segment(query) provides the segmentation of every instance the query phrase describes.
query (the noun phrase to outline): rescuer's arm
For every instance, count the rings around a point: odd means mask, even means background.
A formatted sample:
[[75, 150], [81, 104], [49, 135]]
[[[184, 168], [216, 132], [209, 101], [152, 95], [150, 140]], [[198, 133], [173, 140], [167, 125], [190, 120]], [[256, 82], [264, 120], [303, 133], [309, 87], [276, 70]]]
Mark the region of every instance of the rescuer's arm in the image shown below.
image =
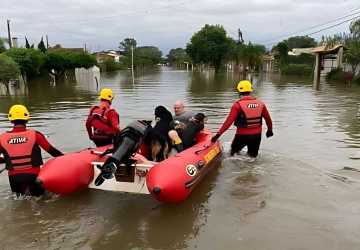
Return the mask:
[[111, 110], [113, 111], [110, 111], [109, 115], [109, 119], [111, 126], [112, 132], [111, 130], [112, 134], [118, 134], [120, 132], [119, 121], [119, 115], [115, 110]]
[[51, 145], [48, 141], [43, 134], [37, 131], [36, 134], [36, 143], [42, 148], [46, 151], [52, 156], [55, 157], [64, 155], [63, 154], [63, 153]]
[[270, 115], [268, 111], [266, 106], [264, 104], [263, 112], [262, 110], [262, 115], [265, 120], [267, 126], [267, 130], [266, 135], [268, 137], [274, 136], [273, 135], [272, 120]]
[[212, 142], [214, 142], [230, 127], [236, 119], [239, 112], [239, 105], [236, 103], [234, 103], [230, 111], [230, 112], [225, 121], [214, 137], [212, 138]]

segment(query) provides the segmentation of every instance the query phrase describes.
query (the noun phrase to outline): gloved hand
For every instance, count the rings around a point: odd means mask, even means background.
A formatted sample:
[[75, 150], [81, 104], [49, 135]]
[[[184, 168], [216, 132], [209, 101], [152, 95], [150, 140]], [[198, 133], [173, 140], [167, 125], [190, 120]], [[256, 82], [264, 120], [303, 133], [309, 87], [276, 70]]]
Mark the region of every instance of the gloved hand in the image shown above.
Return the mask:
[[268, 130], [266, 133], [266, 137], [268, 138], [273, 136], [273, 131], [272, 130]]
[[213, 142], [213, 143], [217, 141], [220, 136], [221, 135], [217, 133], [216, 135], [211, 138], [211, 142]]

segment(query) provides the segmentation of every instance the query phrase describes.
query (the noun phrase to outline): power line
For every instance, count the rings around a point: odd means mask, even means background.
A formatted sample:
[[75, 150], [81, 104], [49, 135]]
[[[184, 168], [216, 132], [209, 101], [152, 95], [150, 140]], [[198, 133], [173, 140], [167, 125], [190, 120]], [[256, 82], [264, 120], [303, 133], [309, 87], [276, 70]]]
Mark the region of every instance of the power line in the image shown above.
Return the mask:
[[[352, 10], [353, 11], [347, 12], [350, 13], [356, 11], [358, 11], [357, 12], [340, 17], [326, 22], [309, 27], [305, 29], [294, 32], [274, 38], [273, 39], [261, 42], [258, 42], [263, 44], [266, 43], [273, 44], [269, 42], [279, 41], [277, 40], [282, 39], [292, 36], [300, 34], [298, 33], [303, 33], [305, 32], [313, 29], [316, 28], [341, 20], [348, 17], [360, 14], [360, 7], [357, 8]], [[354, 17], [357, 18], [358, 16]], [[317, 31], [316, 33], [318, 33]]]
[[[348, 19], [336, 24], [323, 28], [314, 32], [308, 33], [303, 35], [306, 36], [310, 36], [321, 32], [338, 26], [350, 21], [354, 20], [358, 18], [360, 18], [360, 15], [359, 15], [357, 16], [356, 16], [352, 18]], [[271, 45], [275, 43], [280, 40], [271, 40], [274, 42], [269, 43], [264, 44], [266, 45]], [[287, 36], [283, 36], [282, 38], [286, 38], [290, 36], [296, 35], [299, 33], [293, 33]]]

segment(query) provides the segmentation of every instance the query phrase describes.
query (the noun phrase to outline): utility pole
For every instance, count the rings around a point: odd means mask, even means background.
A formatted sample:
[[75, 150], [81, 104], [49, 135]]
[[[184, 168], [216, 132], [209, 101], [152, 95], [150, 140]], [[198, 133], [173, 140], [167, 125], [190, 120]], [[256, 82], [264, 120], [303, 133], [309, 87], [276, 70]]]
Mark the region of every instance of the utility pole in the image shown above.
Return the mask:
[[10, 24], [10, 20], [7, 20], [8, 35], [8, 38], [9, 48], [12, 48], [12, 41], [11, 37]]
[[132, 81], [134, 85], [134, 47], [135, 46], [131, 45], [131, 50], [132, 64], [132, 68], [131, 66], [132, 72]]
[[48, 50], [49, 46], [48, 39], [48, 35], [46, 35], [46, 47]]
[[84, 51], [87, 52], [86, 42], [84, 45]]

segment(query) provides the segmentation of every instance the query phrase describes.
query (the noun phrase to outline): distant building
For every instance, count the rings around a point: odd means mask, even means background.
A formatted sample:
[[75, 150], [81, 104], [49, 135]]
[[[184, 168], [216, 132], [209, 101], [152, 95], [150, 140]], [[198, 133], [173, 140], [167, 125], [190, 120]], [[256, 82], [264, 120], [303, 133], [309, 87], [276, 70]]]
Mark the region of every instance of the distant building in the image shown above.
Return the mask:
[[278, 70], [277, 64], [276, 64], [274, 55], [272, 54], [266, 54], [268, 55], [263, 55], [262, 62], [262, 70], [265, 72], [274, 72]]
[[288, 52], [288, 55], [294, 56], [298, 56], [302, 54], [313, 54], [313, 51], [311, 51], [315, 48], [293, 48], [292, 50]]
[[104, 62], [106, 60], [113, 60], [115, 62], [120, 62], [120, 58], [123, 56], [121, 51], [110, 50], [108, 51], [103, 51], [95, 53], [96, 59], [98, 63]]

